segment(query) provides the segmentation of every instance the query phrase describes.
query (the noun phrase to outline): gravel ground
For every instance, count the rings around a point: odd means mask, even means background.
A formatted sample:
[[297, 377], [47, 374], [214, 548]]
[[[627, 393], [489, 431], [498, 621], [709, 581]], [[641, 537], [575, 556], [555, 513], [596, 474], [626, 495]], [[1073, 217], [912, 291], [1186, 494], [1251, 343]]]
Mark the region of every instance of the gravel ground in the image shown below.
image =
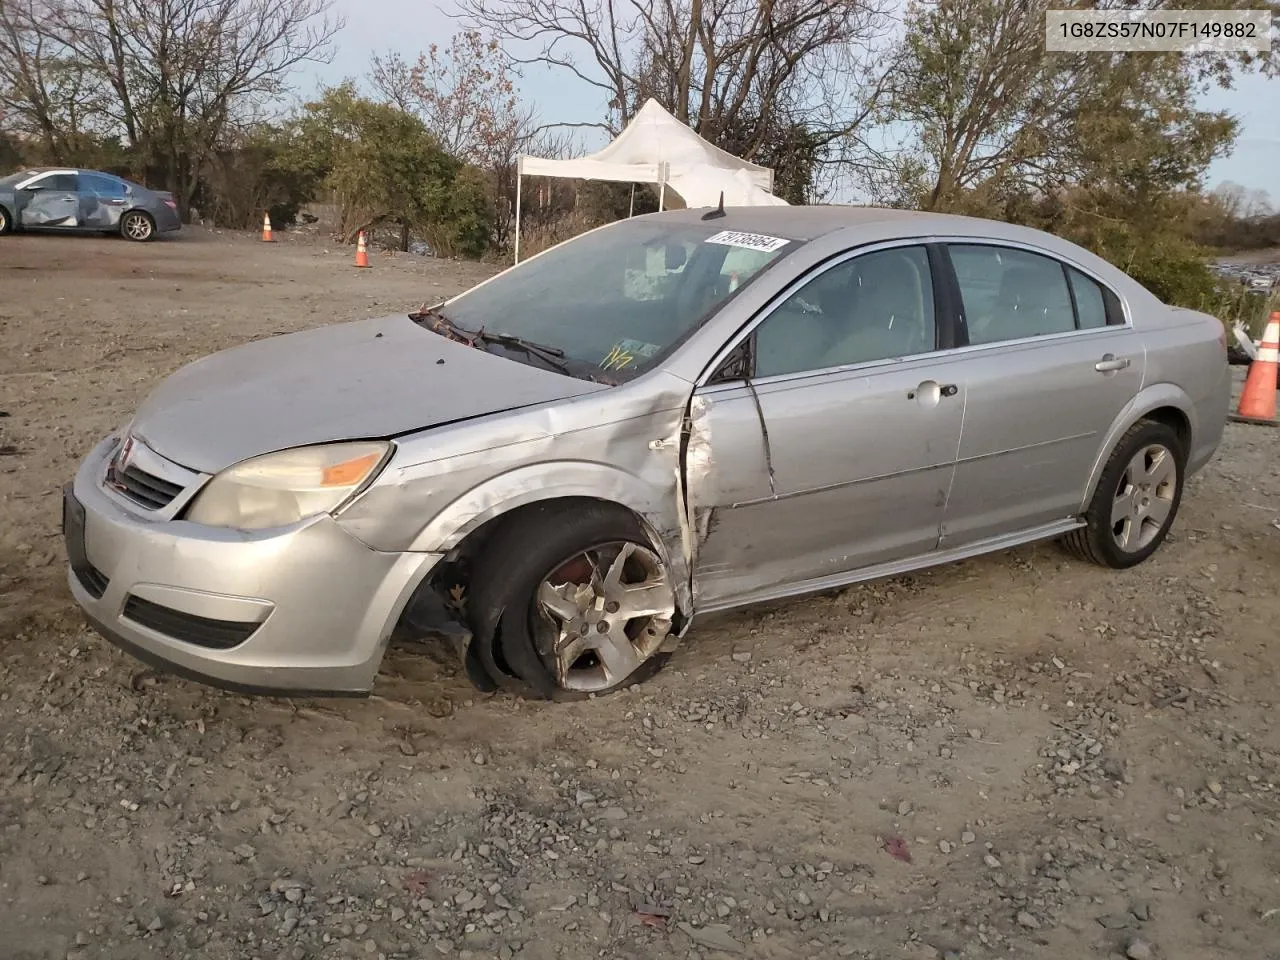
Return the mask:
[[57, 491], [94, 440], [122, 420], [160, 376], [209, 351], [275, 332], [405, 309], [481, 279], [488, 267], [374, 254], [374, 270], [354, 270], [350, 251], [286, 233], [271, 247], [247, 237], [194, 229], [145, 247], [114, 240], [6, 236], [0, 243], [0, 845], [0, 954], [7, 960], [170, 957], [239, 958], [977, 958], [983, 957], [1280, 958], [1280, 733], [1277, 726], [1276, 574], [1280, 571], [1280, 431], [1231, 425], [1216, 461], [1189, 484], [1172, 537], [1150, 562], [1122, 574], [1080, 564], [1049, 543], [829, 594], [701, 621], [668, 669], [641, 688], [596, 701], [561, 706], [479, 694], [430, 648], [395, 649], [368, 701], [246, 699], [150, 672], [85, 629], [65, 590]]

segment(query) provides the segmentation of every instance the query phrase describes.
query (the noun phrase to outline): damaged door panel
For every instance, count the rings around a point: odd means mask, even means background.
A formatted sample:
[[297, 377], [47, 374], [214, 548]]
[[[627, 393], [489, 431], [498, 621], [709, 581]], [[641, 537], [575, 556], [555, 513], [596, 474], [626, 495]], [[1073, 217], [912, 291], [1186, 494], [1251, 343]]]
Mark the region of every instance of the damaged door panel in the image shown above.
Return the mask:
[[[695, 597], [699, 610], [789, 594], [790, 587], [881, 563], [926, 554], [936, 549], [961, 433], [964, 405], [964, 389], [946, 380], [946, 361], [935, 356], [884, 367], [765, 380], [743, 385], [704, 387], [696, 397], [686, 469], [691, 514], [696, 520]], [[703, 445], [709, 450], [700, 463], [695, 455]]]

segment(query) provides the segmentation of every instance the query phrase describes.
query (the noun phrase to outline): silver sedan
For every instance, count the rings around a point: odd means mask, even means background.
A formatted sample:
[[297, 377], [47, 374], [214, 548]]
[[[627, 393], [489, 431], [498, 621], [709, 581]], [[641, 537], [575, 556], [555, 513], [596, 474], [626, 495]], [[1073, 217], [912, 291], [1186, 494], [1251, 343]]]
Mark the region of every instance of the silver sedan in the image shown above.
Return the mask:
[[701, 614], [829, 589], [1055, 537], [1084, 559], [1120, 570], [1149, 558], [1173, 525], [1187, 478], [1210, 460], [1222, 436], [1230, 395], [1224, 326], [1211, 315], [1168, 306], [1111, 264], [1055, 236], [998, 222], [870, 208], [772, 207], [668, 212], [616, 222], [546, 251], [448, 301], [421, 310], [266, 339], [201, 359], [162, 382], [130, 421], [91, 451], [63, 498], [72, 594], [102, 634], [144, 659], [215, 684], [261, 692], [367, 693], [389, 642], [398, 637], [447, 637], [477, 686], [561, 699], [605, 693], [653, 674]]

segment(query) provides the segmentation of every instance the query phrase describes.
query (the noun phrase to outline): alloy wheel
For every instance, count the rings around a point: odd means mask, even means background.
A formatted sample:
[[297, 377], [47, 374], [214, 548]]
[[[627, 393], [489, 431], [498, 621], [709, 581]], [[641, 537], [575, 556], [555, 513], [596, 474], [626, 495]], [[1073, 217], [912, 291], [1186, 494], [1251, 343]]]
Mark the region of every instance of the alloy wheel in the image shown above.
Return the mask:
[[1111, 519], [1112, 536], [1118, 548], [1128, 553], [1136, 553], [1152, 542], [1166, 525], [1172, 510], [1178, 477], [1177, 463], [1172, 452], [1162, 444], [1151, 444], [1138, 451], [1130, 460], [1119, 481], [1112, 506]]
[[144, 241], [150, 238], [153, 228], [150, 220], [143, 214], [132, 213], [126, 216], [123, 226], [123, 232], [129, 239], [137, 241]]
[[656, 653], [669, 632], [675, 609], [674, 595], [665, 564], [652, 550], [629, 541], [615, 541], [583, 550], [557, 565], [540, 583], [535, 596], [533, 626], [539, 655], [561, 689], [587, 693], [599, 692], [620, 684]]

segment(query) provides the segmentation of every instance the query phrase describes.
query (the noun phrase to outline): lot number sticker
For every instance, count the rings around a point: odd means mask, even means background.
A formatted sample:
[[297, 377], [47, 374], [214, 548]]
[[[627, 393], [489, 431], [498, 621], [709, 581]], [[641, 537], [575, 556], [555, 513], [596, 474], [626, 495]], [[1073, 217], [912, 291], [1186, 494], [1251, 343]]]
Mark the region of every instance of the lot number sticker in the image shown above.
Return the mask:
[[791, 242], [787, 239], [751, 233], [731, 231], [723, 231], [707, 238], [706, 242], [720, 244], [766, 252], [774, 252]]

